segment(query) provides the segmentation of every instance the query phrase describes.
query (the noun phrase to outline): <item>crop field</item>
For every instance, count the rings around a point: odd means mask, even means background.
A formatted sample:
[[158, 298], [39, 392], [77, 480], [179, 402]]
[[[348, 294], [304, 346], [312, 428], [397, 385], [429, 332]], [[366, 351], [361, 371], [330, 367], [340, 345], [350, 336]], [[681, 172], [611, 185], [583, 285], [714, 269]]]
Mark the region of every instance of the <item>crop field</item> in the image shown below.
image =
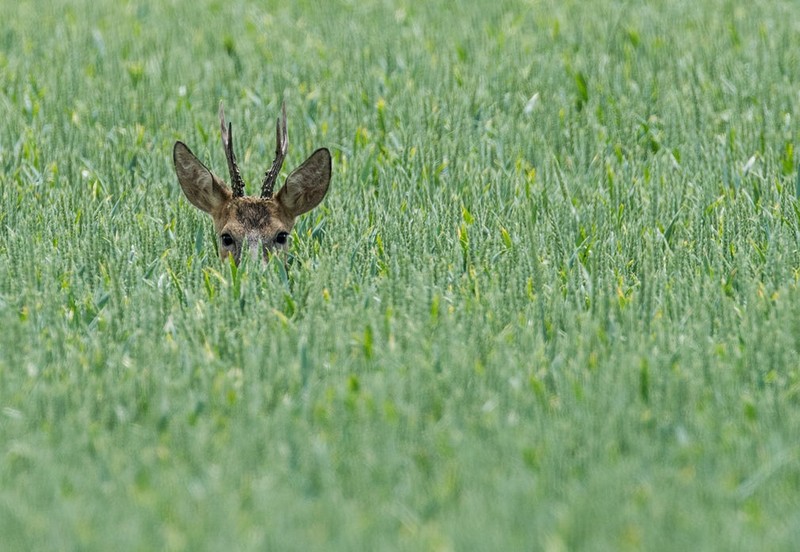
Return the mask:
[[[229, 1], [0, 1], [0, 492], [0, 550], [307, 550], [779, 551], [796, 549], [800, 536], [800, 24], [796, 2], [551, 0], [257, 2]], [[185, 200], [172, 165], [172, 144], [181, 139], [218, 175], [228, 180], [217, 115], [221, 100], [236, 134], [236, 152], [249, 193], [254, 193], [275, 152], [275, 121], [285, 100], [290, 148], [280, 182], [317, 147], [329, 147], [334, 158], [330, 191], [320, 206], [297, 220], [288, 254], [234, 264], [220, 261], [212, 220]]]

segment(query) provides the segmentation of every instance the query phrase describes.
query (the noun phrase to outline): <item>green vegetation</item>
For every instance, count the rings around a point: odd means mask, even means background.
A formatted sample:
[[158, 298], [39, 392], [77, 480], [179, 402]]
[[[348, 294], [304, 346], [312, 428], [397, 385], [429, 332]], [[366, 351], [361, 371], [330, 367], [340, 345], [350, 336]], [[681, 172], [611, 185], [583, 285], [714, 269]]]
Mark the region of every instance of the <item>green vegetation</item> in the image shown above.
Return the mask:
[[[0, 549], [12, 550], [791, 550], [800, 542], [800, 199], [799, 159], [800, 23], [794, 1], [600, 2], [499, 0], [470, 2], [352, 1], [44, 2], [3, 2], [0, 67]], [[252, 192], [272, 159], [275, 118], [285, 97], [289, 116], [289, 169], [323, 145], [335, 154], [331, 191], [321, 206], [298, 222], [289, 261], [233, 268], [218, 260], [210, 220], [184, 200], [171, 165], [171, 145], [181, 138], [222, 177], [227, 175], [215, 114], [221, 99], [235, 128], [240, 165]]]

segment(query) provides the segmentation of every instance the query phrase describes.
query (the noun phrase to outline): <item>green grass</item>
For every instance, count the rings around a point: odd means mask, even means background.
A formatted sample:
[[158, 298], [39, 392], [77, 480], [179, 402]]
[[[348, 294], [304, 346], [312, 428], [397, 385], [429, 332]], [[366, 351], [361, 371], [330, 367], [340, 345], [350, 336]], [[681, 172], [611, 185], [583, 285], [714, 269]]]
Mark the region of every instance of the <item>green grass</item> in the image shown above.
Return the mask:
[[[800, 181], [798, 174], [800, 23], [793, 1], [566, 2], [550, 1], [412, 2], [2, 2], [6, 16], [0, 35], [0, 549], [18, 550], [792, 550], [800, 539]], [[289, 170], [321, 145], [334, 151], [334, 174], [327, 200], [296, 226], [288, 272], [277, 262], [233, 270], [217, 258], [210, 220], [184, 200], [171, 165], [171, 144], [182, 139], [221, 175], [227, 174], [215, 116], [220, 99], [236, 129], [239, 163], [253, 190], [272, 158], [274, 120], [285, 97], [289, 117]]]

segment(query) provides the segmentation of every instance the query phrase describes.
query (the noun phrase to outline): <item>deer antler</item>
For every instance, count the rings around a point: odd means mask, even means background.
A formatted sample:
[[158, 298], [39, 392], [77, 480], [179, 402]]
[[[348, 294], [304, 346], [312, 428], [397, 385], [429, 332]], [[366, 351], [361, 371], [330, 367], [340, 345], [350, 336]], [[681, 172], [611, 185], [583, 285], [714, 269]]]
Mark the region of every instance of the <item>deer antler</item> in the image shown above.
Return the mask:
[[230, 123], [226, 126], [223, 107], [223, 103], [220, 102], [219, 114], [221, 129], [221, 137], [227, 160], [228, 167], [230, 175], [233, 197], [240, 197], [244, 196], [244, 183], [237, 165], [235, 155], [233, 149], [232, 126]]
[[266, 173], [263, 182], [261, 196], [263, 198], [270, 199], [273, 194], [273, 189], [287, 152], [288, 150], [288, 134], [287, 129], [285, 101], [282, 105], [282, 117], [277, 120], [276, 129], [276, 144], [275, 159], [271, 167]]

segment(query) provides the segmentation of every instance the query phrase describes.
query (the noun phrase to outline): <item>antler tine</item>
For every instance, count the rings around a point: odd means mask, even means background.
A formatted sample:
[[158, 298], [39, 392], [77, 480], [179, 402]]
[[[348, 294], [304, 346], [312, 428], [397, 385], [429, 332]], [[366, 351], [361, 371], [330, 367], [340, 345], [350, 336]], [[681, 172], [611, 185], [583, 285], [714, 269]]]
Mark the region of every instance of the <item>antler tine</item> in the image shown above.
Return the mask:
[[233, 149], [232, 124], [226, 125], [223, 106], [223, 102], [220, 102], [219, 114], [221, 129], [221, 135], [223, 147], [225, 151], [231, 182], [233, 197], [240, 197], [244, 196], [244, 183], [237, 165], [235, 155]]
[[277, 120], [276, 129], [276, 144], [275, 159], [271, 167], [266, 173], [263, 181], [262, 188], [261, 197], [268, 199], [272, 197], [274, 185], [280, 172], [283, 163], [288, 149], [288, 139], [287, 122], [285, 102], [282, 102], [282, 116]]

